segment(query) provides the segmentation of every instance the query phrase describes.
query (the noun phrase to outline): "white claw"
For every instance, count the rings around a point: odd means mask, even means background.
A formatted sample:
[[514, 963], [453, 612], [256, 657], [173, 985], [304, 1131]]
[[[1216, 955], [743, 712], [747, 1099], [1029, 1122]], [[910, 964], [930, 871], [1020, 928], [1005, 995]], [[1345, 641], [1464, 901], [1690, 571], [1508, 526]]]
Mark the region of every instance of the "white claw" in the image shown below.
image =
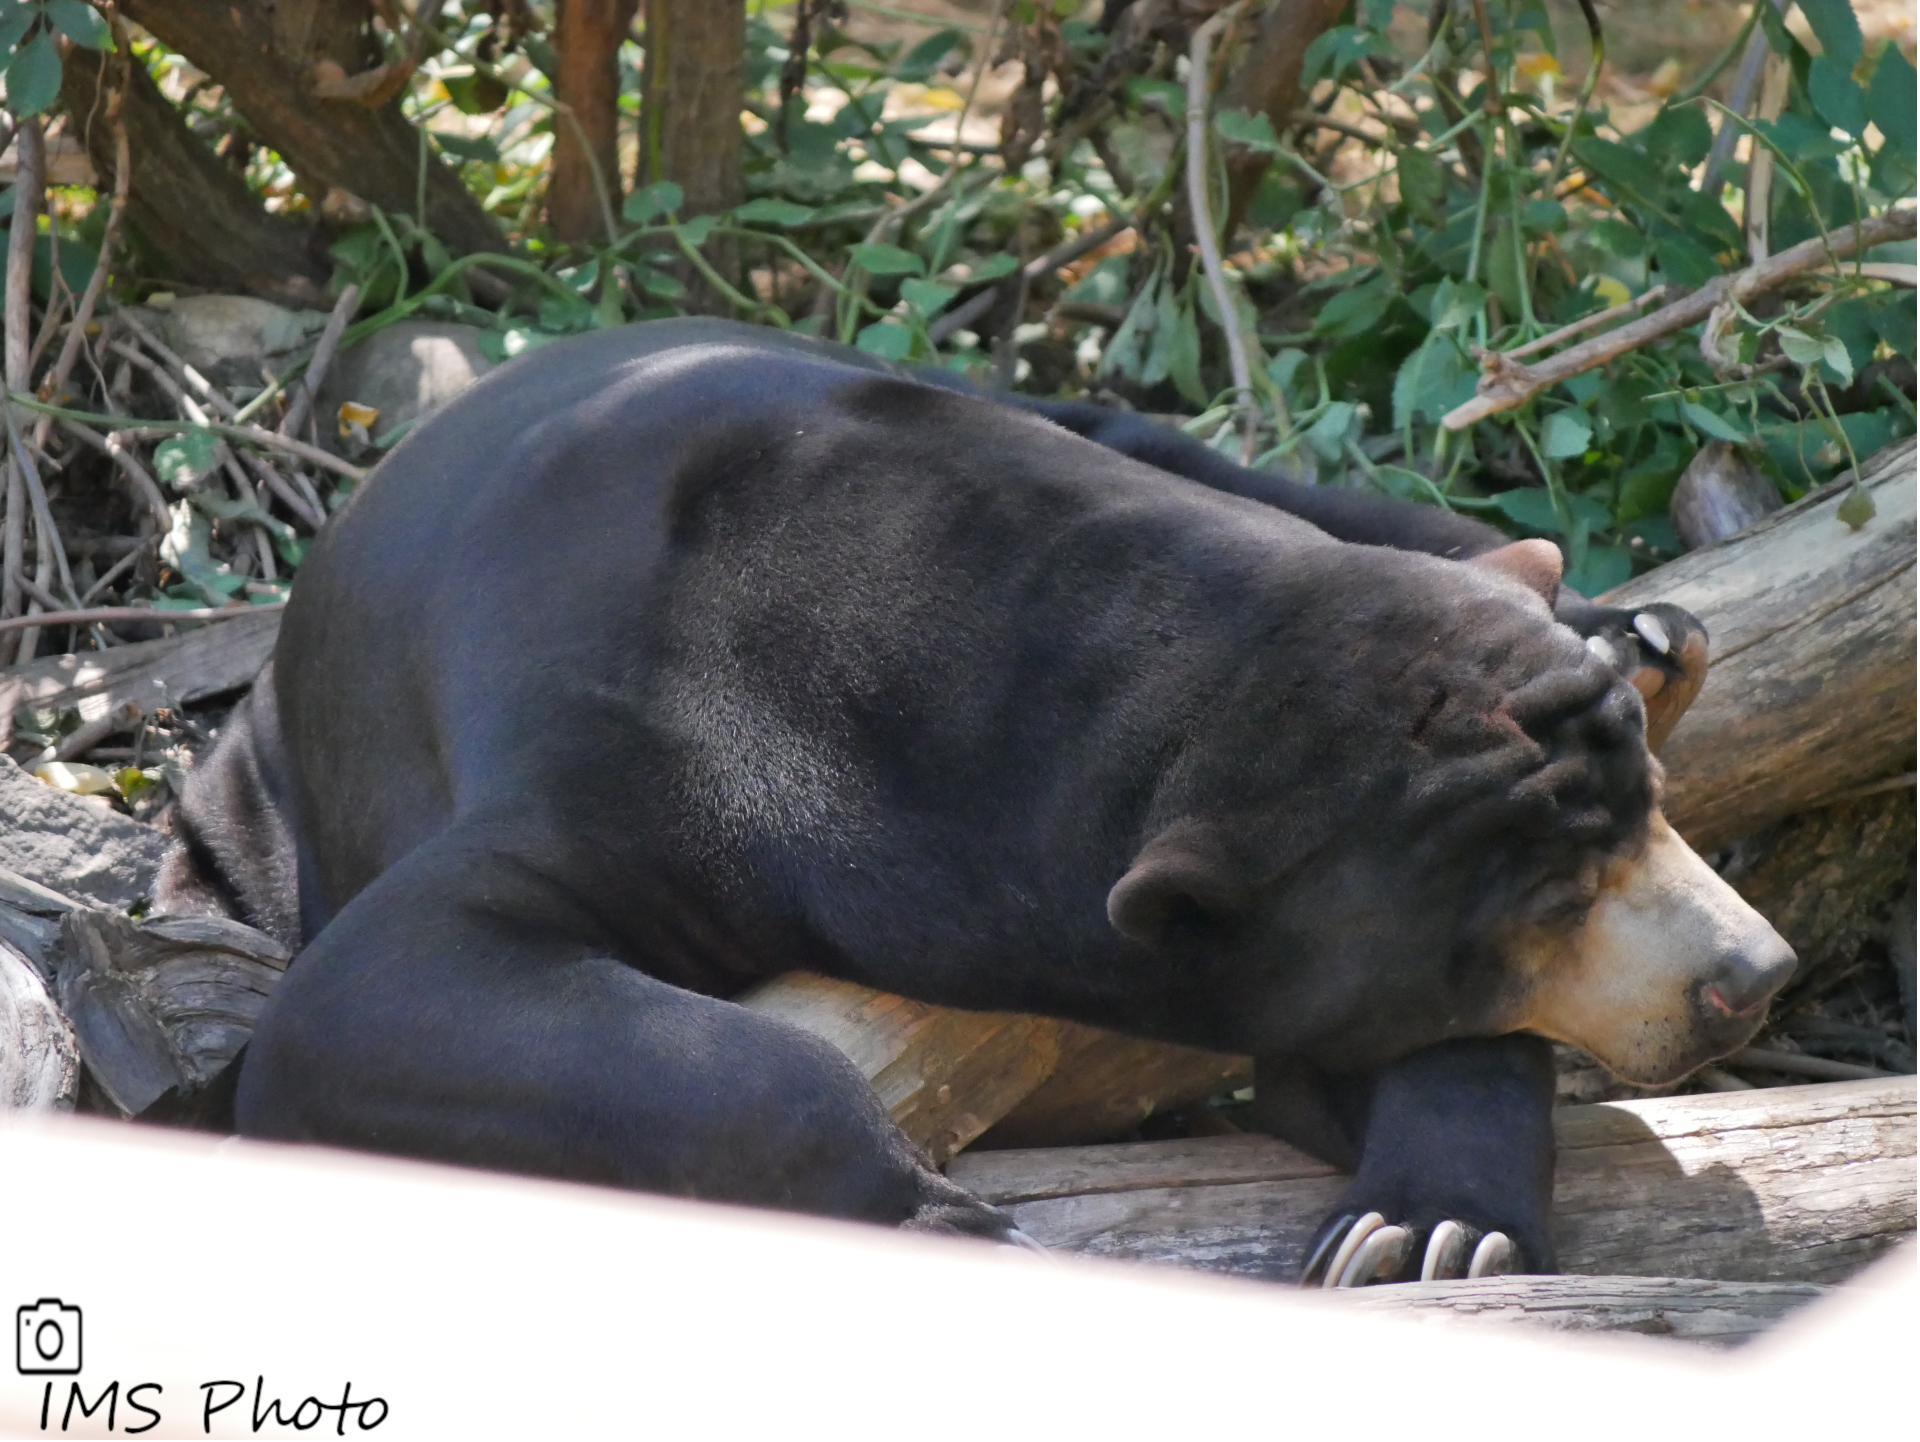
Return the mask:
[[1020, 1229], [1015, 1228], [1008, 1231], [1003, 1239], [1006, 1244], [1039, 1253], [1051, 1259], [1053, 1254], [1050, 1249]]
[[1512, 1241], [1503, 1233], [1496, 1231], [1487, 1233], [1476, 1247], [1466, 1275], [1469, 1279], [1506, 1274], [1513, 1265], [1515, 1252]]
[[1587, 638], [1585, 646], [1591, 655], [1610, 667], [1617, 667], [1618, 660], [1610, 644], [1602, 637], [1596, 635]]
[[1379, 1212], [1368, 1212], [1353, 1223], [1328, 1265], [1322, 1284], [1323, 1290], [1336, 1288], [1355, 1252], [1370, 1234], [1385, 1225], [1385, 1218]]
[[1437, 1224], [1431, 1233], [1423, 1261], [1420, 1281], [1449, 1280], [1459, 1276], [1465, 1262], [1469, 1236], [1467, 1229], [1449, 1218]]
[[1395, 1225], [1386, 1225], [1373, 1230], [1357, 1250], [1341, 1274], [1337, 1285], [1340, 1289], [1366, 1286], [1397, 1270], [1404, 1261], [1411, 1246], [1412, 1236], [1406, 1228]]
[[1663, 655], [1669, 654], [1671, 645], [1670, 639], [1664, 627], [1657, 617], [1650, 613], [1644, 612], [1635, 615], [1633, 624], [1636, 631], [1644, 642], [1658, 654]]

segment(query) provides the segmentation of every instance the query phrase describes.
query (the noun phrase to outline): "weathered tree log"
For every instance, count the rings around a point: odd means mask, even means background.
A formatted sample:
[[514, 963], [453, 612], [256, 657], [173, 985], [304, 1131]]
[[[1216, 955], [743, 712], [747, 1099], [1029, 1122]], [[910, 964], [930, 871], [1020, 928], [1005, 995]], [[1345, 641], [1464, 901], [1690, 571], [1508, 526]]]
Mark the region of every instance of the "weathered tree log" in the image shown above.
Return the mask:
[[1851, 487], [1850, 474], [1711, 548], [1691, 553], [1600, 598], [1622, 608], [1666, 600], [1694, 612], [1709, 628], [1712, 655], [1706, 684], [1664, 748], [1667, 817], [1698, 850], [1715, 850], [1771, 822], [1826, 803], [1854, 788], [1913, 770], [1915, 734], [1915, 442], [1909, 437], [1863, 462], [1862, 484], [1874, 503], [1875, 515], [1856, 531], [1836, 516]]
[[963, 1011], [927, 1005], [853, 984], [795, 972], [762, 985], [739, 999], [750, 1009], [785, 1020], [826, 1039], [850, 1057], [875, 1088], [897, 1125], [939, 1164], [963, 1148], [1038, 1086], [1059, 1060], [1061, 1023], [1034, 1016]]
[[[1562, 1108], [1555, 1116], [1559, 1146], [1554, 1221], [1562, 1267], [1574, 1273], [1778, 1282], [1837, 1282], [1912, 1232], [1915, 1224], [1915, 1086], [1905, 1078]], [[1251, 1136], [1034, 1151], [971, 1152], [952, 1161], [947, 1174], [985, 1199], [1006, 1206], [1030, 1236], [1065, 1250], [1281, 1279], [1296, 1275], [1312, 1232], [1347, 1183], [1333, 1169], [1278, 1141]]]
[[164, 1098], [179, 1107], [214, 1084], [244, 1045], [274, 984], [292, 958], [274, 939], [232, 920], [203, 916], [163, 917], [141, 924], [106, 912], [76, 910], [65, 917], [57, 981], [61, 1008], [74, 1027], [85, 1069], [115, 1111], [128, 1116], [141, 1116]]
[[0, 750], [10, 743], [14, 711], [28, 705], [55, 710], [76, 709], [84, 720], [93, 720], [131, 702], [147, 712], [159, 707], [181, 705], [248, 686], [272, 653], [281, 617], [278, 611], [242, 616], [182, 632], [177, 636], [97, 651], [51, 656], [0, 672]]
[[0, 1109], [44, 1109], [71, 1105], [78, 1090], [79, 1055], [72, 1029], [52, 999], [42, 975], [21, 950], [0, 937]]
[[1365, 1288], [1328, 1294], [1352, 1306], [1371, 1312], [1413, 1314], [1425, 1323], [1454, 1325], [1521, 1324], [1568, 1332], [1622, 1332], [1671, 1337], [1717, 1346], [1734, 1346], [1765, 1331], [1793, 1311], [1830, 1293], [1828, 1288], [1808, 1283], [1722, 1281], [1649, 1277], [1507, 1276]]

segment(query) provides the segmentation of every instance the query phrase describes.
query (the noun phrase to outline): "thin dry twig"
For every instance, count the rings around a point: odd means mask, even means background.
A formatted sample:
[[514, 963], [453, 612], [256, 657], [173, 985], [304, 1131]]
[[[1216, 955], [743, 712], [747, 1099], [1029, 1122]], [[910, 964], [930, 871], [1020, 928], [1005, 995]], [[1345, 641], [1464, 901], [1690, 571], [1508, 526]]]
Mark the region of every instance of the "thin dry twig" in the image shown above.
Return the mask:
[[349, 283], [342, 291], [316, 343], [313, 354], [299, 383], [292, 394], [284, 417], [276, 430], [282, 436], [297, 436], [322, 388], [344, 329], [358, 309], [360, 290], [357, 284]]
[[[1073, 262], [1120, 234], [1134, 227], [1140, 218], [1132, 213], [1113, 217], [1101, 225], [1059, 245], [1027, 264], [1021, 274], [1031, 283]], [[1005, 280], [989, 286], [931, 323], [928, 328], [929, 339], [937, 344], [970, 324], [991, 309], [1003, 287], [1017, 282], [1017, 276], [1009, 276]]]
[[127, 446], [122, 443], [117, 433], [103, 434], [72, 420], [58, 417], [58, 423], [67, 434], [108, 456], [132, 482], [135, 492], [162, 530], [171, 526], [171, 518], [166, 500], [155, 479]]
[[[1550, 349], [1575, 336], [1631, 314], [1664, 297], [1667, 292], [1665, 285], [1656, 285], [1637, 297], [1579, 319], [1548, 334], [1511, 350], [1497, 353], [1509, 361]], [[1476, 347], [1476, 357], [1487, 352]]]
[[[30, 280], [38, 214], [44, 183], [44, 146], [38, 118], [29, 117], [18, 124], [16, 145], [18, 167], [5, 275], [4, 328], [4, 369], [10, 391], [25, 389], [29, 373]], [[23, 606], [25, 523], [28, 501], [25, 477], [16, 455], [10, 457], [7, 473], [4, 539], [0, 541], [0, 616], [17, 617]], [[37, 638], [31, 631], [19, 641], [22, 658], [30, 658]]]
[[280, 601], [219, 607], [174, 610], [148, 606], [101, 607], [49, 612], [35, 616], [0, 619], [0, 633], [30, 626], [81, 625], [116, 622], [151, 621], [164, 623], [187, 622], [208, 622], [284, 609], [288, 602]]
[[1208, 115], [1207, 62], [1213, 36], [1237, 18], [1244, 0], [1237, 0], [1194, 30], [1190, 43], [1186, 117], [1187, 131], [1186, 175], [1189, 206], [1202, 266], [1217, 307], [1226, 341], [1235, 397], [1233, 408], [1240, 441], [1242, 465], [1250, 464], [1253, 455], [1257, 422], [1246, 344], [1233, 297], [1227, 284], [1211, 213], [1206, 136]]
[[1441, 424], [1455, 432], [1491, 415], [1516, 408], [1542, 391], [1666, 335], [1707, 319], [1717, 305], [1729, 300], [1741, 302], [1772, 289], [1797, 275], [1822, 268], [1832, 259], [1885, 243], [1915, 238], [1915, 210], [1907, 206], [1825, 235], [1817, 236], [1743, 270], [1719, 277], [1655, 312], [1531, 366], [1514, 364], [1504, 353], [1486, 352], [1477, 395], [1448, 413]]

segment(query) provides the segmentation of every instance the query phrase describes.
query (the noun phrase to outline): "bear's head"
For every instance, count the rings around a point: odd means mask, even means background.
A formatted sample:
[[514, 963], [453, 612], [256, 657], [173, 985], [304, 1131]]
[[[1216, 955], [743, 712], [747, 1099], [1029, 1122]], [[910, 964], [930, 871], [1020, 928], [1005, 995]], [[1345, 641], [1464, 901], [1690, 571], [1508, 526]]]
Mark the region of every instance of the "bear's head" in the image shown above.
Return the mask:
[[1745, 1043], [1795, 964], [1791, 948], [1667, 826], [1660, 809], [1661, 768], [1647, 750], [1640, 694], [1550, 615], [1559, 554], [1548, 542], [1521, 542], [1466, 565], [1362, 547], [1333, 548], [1307, 602], [1267, 629], [1229, 693], [1210, 702], [1154, 800], [1145, 844], [1107, 897], [1110, 924], [1193, 981], [1184, 998], [1213, 1009], [1207, 1030], [1223, 1048], [1296, 1054], [1338, 1071], [1376, 1066], [1442, 1039], [1526, 1030], [1577, 1045], [1629, 1081], [1662, 1084]]

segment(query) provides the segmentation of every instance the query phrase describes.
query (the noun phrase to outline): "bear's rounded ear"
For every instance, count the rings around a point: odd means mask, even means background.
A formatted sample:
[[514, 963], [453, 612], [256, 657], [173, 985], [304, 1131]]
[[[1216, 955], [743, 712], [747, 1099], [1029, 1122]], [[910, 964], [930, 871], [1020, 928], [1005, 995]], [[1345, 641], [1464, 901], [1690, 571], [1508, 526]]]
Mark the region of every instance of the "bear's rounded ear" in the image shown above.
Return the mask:
[[1562, 556], [1557, 544], [1543, 539], [1528, 539], [1515, 542], [1471, 558], [1469, 563], [1497, 571], [1518, 581], [1543, 598], [1550, 607], [1556, 602], [1562, 575]]
[[1106, 903], [1109, 922], [1122, 935], [1146, 946], [1161, 946], [1180, 940], [1197, 938], [1227, 922], [1245, 903], [1236, 871], [1219, 848], [1190, 826], [1177, 826], [1155, 838], [1141, 852], [1130, 869], [1111, 889]]

